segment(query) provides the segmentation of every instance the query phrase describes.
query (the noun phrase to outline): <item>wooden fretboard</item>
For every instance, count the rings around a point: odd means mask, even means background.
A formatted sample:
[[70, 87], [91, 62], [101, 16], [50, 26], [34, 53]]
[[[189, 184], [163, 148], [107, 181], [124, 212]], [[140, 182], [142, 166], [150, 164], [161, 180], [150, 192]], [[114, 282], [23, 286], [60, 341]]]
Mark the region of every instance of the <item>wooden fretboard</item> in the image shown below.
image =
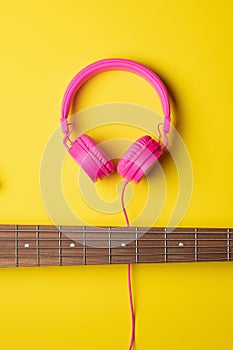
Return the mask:
[[229, 261], [233, 260], [233, 229], [205, 229], [177, 228], [171, 232], [165, 228], [152, 228], [148, 229], [140, 227], [104, 227], [50, 226], [0, 225], [0, 267], [37, 266], [53, 266], [97, 264], [140, 263], [194, 262], [205, 261]]

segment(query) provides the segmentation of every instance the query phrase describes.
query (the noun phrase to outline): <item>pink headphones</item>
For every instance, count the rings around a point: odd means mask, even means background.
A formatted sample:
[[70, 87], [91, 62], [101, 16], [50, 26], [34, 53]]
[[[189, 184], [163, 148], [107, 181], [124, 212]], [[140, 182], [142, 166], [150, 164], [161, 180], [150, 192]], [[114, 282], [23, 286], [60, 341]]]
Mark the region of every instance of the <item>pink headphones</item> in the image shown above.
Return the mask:
[[[74, 95], [85, 82], [95, 75], [102, 72], [112, 70], [119, 70], [128, 71], [139, 75], [149, 82], [159, 96], [162, 106], [164, 116], [163, 129], [163, 133], [165, 142], [163, 145], [160, 141], [161, 133], [157, 142], [148, 135], [143, 136], [131, 145], [120, 160], [117, 166], [117, 172], [128, 181], [134, 180], [137, 184], [142, 177], [152, 166], [161, 155], [168, 142], [167, 136], [170, 126], [170, 106], [167, 92], [163, 83], [155, 73], [145, 66], [135, 61], [124, 59], [105, 59], [93, 63], [81, 70], [71, 81], [67, 88], [63, 99], [60, 122], [62, 131], [65, 135], [63, 143], [67, 148], [69, 153], [78, 163], [94, 182], [98, 179], [108, 176], [114, 172], [114, 166], [112, 162], [107, 156], [91, 138], [84, 134], [78, 137], [75, 141], [71, 141], [69, 137], [72, 132], [73, 128], [69, 129], [71, 124], [67, 122], [69, 112], [72, 99]], [[66, 145], [68, 139], [70, 143], [70, 147]]]

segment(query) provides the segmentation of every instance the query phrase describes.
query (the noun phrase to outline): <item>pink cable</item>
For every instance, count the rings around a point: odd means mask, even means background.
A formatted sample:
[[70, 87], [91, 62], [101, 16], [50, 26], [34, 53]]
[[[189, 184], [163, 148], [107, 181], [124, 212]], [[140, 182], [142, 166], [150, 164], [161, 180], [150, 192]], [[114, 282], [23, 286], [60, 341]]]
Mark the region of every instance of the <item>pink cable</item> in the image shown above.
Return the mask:
[[125, 219], [127, 226], [131, 226], [129, 224], [129, 221], [127, 213], [125, 208], [124, 199], [125, 189], [129, 181], [127, 180], [125, 180], [122, 190], [121, 196], [121, 200], [122, 210], [124, 214]]
[[133, 346], [135, 335], [135, 316], [133, 304], [132, 286], [131, 283], [131, 266], [132, 265], [128, 264], [128, 287], [130, 303], [131, 315], [131, 323], [132, 327], [131, 332], [131, 338], [130, 343], [129, 350], [131, 350]]
[[[127, 265], [128, 269], [128, 288], [130, 304], [131, 316], [131, 338], [129, 348], [129, 350], [131, 350], [133, 346], [135, 335], [135, 316], [133, 302], [132, 288], [131, 281], [131, 265], [129, 264]], [[125, 218], [126, 224], [128, 227], [130, 226], [128, 216], [125, 208], [124, 199], [125, 189], [129, 181], [127, 180], [125, 180], [122, 190], [121, 197], [121, 202], [122, 208]]]

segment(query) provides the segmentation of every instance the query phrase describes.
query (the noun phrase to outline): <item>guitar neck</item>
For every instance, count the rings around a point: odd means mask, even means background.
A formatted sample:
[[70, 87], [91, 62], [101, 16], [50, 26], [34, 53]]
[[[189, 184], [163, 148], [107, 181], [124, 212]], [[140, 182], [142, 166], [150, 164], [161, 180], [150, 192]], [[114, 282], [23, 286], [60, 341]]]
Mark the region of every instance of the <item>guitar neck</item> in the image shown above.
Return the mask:
[[0, 267], [37, 266], [59, 266], [74, 265], [134, 263], [200, 262], [198, 261], [229, 261], [233, 260], [233, 229], [177, 228], [173, 230], [165, 228], [123, 227], [60, 226], [4, 225], [0, 225]]

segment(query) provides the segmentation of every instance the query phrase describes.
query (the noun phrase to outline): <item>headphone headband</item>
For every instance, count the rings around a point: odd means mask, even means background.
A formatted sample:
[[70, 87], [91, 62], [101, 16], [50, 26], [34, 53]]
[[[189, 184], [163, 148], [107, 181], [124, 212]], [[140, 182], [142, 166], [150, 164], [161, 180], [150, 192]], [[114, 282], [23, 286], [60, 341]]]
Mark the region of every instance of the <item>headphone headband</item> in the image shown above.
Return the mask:
[[163, 83], [159, 77], [151, 70], [145, 66], [139, 63], [132, 60], [124, 59], [114, 59], [106, 59], [100, 60], [89, 65], [84, 68], [72, 79], [67, 88], [64, 95], [62, 104], [61, 115], [62, 116], [61, 121], [62, 131], [65, 132], [66, 126], [66, 120], [68, 116], [72, 100], [74, 95], [80, 88], [84, 83], [94, 76], [105, 71], [118, 70], [126, 71], [134, 73], [140, 76], [146, 80], [154, 89], [157, 93], [159, 97], [161, 102], [165, 120], [163, 129], [165, 133], [169, 133], [170, 123], [170, 107], [168, 95], [167, 91]]
[[[148, 135], [143, 136], [135, 142], [123, 156], [118, 163], [117, 170], [119, 174], [127, 179], [127, 181], [134, 180], [136, 184], [147, 171], [162, 154], [168, 143], [168, 139], [167, 135], [170, 127], [170, 107], [168, 95], [165, 87], [162, 81], [155, 73], [145, 66], [135, 61], [124, 59], [116, 59], [106, 59], [95, 62], [82, 69], [71, 81], [67, 88], [63, 99], [60, 122], [62, 131], [65, 135], [63, 142], [69, 153], [93, 181], [109, 175], [114, 171], [114, 165], [108, 157], [88, 135], [83, 134], [73, 141], [70, 137], [74, 127], [74, 123], [68, 123], [67, 120], [73, 96], [87, 80], [99, 73], [111, 70], [120, 70], [132, 72], [142, 77], [152, 86], [159, 96], [163, 111], [164, 117], [164, 122], [158, 124], [159, 137], [157, 141]], [[163, 133], [164, 139], [161, 143], [161, 136], [160, 125], [163, 124]]]

